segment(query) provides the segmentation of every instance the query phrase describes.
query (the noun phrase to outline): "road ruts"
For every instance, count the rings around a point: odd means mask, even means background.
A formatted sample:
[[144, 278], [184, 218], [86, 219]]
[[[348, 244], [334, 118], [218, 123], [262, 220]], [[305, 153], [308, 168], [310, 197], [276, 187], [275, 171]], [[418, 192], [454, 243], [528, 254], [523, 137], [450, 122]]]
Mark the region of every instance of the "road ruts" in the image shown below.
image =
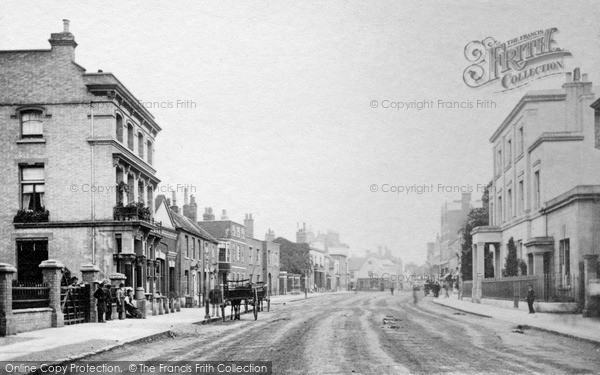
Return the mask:
[[[436, 373], [599, 373], [597, 347], [579, 341], [535, 331], [528, 331], [522, 335], [511, 332], [513, 327], [509, 324], [491, 319], [461, 314], [426, 300], [414, 306], [411, 293], [397, 293], [393, 297], [388, 293], [364, 293], [326, 294], [320, 297], [272, 306], [271, 312], [260, 313], [257, 322], [249, 315], [242, 315], [242, 321], [228, 321], [204, 326], [192, 325], [173, 326], [175, 337], [152, 342], [129, 346], [94, 357], [89, 360], [143, 360], [174, 361], [178, 360], [217, 361], [273, 361], [274, 374], [379, 374]], [[387, 316], [396, 317], [398, 321], [382, 321]]]

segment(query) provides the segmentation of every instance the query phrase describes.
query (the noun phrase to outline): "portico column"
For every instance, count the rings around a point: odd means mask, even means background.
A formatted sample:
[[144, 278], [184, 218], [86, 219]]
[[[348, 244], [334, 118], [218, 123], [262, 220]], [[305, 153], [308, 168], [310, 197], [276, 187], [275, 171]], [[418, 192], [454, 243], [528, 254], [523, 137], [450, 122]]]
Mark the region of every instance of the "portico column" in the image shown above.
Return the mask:
[[481, 303], [482, 293], [482, 279], [484, 275], [484, 256], [485, 242], [480, 242], [473, 244], [472, 257], [473, 255], [472, 264], [473, 269], [472, 276], [473, 282], [472, 293], [472, 297], [477, 303]]
[[596, 305], [594, 309], [590, 309], [590, 281], [598, 278], [596, 265], [597, 265], [599, 255], [595, 254], [585, 254], [584, 257], [584, 264], [585, 280], [584, 284], [585, 292], [584, 302], [583, 317], [596, 317], [600, 315], [600, 311], [597, 311], [598, 307]]

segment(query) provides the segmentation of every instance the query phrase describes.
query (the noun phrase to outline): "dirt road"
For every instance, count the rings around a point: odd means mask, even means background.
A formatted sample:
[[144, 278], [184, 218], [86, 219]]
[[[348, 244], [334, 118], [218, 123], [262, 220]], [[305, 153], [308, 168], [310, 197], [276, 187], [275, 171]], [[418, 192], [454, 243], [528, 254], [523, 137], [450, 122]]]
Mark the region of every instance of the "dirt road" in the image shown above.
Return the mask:
[[173, 326], [174, 337], [125, 347], [90, 358], [90, 360], [114, 360], [133, 361], [156, 360], [273, 361], [274, 374], [387, 374], [422, 373], [598, 373], [600, 369], [600, 352], [597, 346], [576, 340], [529, 329], [521, 334], [512, 332], [514, 326], [497, 320], [462, 314], [424, 299], [414, 306], [410, 293], [398, 293], [392, 296], [387, 293], [326, 294], [322, 297], [271, 306], [271, 312], [259, 314], [259, 321], [254, 321], [250, 314], [242, 315], [242, 320], [215, 323], [207, 326], [193, 325]]

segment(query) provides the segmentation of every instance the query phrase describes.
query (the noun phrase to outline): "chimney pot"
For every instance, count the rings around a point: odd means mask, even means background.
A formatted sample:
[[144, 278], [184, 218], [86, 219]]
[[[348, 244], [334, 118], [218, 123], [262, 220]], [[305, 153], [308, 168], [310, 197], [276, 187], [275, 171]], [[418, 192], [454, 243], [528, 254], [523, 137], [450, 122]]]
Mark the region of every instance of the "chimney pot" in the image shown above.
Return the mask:
[[69, 25], [70, 21], [67, 19], [63, 19], [63, 24], [64, 28], [63, 32], [65, 33], [69, 33]]
[[588, 74], [586, 73], [584, 74], [582, 74], [582, 82], [588, 82]]
[[572, 74], [571, 72], [567, 72], [566, 75], [566, 81], [567, 83], [572, 82]]

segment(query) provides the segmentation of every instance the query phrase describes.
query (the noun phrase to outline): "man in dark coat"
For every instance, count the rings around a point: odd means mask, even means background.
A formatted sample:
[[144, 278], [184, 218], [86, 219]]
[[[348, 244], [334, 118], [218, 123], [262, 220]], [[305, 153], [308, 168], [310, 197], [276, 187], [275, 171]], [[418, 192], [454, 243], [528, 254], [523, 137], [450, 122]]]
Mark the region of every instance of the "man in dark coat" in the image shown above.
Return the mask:
[[215, 310], [216, 312], [216, 316], [219, 317], [219, 310], [217, 307], [217, 305], [222, 303], [222, 294], [220, 288], [216, 287], [215, 288], [209, 291], [209, 300], [212, 305], [213, 309], [213, 316], [215, 316]]
[[106, 309], [106, 301], [109, 296], [106, 290], [106, 285], [101, 284], [94, 293], [93, 297], [95, 297], [97, 301], [98, 323], [106, 323], [105, 319]]
[[533, 305], [535, 298], [535, 293], [531, 284], [530, 286], [529, 284], [527, 296], [527, 301], [529, 309], [529, 314], [531, 314], [535, 313], [535, 311], [533, 307]]

